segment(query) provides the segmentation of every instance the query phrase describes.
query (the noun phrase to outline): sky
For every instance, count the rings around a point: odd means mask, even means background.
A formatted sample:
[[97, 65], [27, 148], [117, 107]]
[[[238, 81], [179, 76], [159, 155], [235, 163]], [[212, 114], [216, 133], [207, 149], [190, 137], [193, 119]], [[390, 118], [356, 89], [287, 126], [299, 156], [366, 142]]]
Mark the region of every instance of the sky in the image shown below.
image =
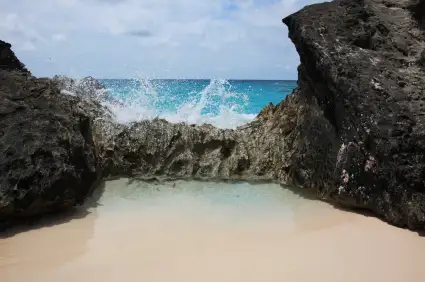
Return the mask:
[[241, 79], [296, 79], [299, 57], [288, 36], [287, 28], [281, 21], [284, 17], [317, 0], [37, 0], [0, 0], [0, 39], [11, 43], [19, 59], [37, 76], [51, 76], [59, 74], [75, 77], [93, 76], [99, 78], [212, 78]]

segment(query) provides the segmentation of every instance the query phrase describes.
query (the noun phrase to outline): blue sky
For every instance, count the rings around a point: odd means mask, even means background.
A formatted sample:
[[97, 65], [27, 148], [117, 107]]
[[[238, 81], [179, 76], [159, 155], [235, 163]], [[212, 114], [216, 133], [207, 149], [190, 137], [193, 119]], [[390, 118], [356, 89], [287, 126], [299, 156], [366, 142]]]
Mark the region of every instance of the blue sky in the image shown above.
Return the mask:
[[152, 78], [225, 78], [248, 79], [296, 79], [299, 59], [294, 47], [287, 37], [287, 28], [281, 23], [282, 18], [317, 0], [38, 0], [0, 0], [0, 39], [10, 42], [18, 56], [31, 70], [35, 76], [52, 76], [57, 73], [77, 77], [90, 75], [100, 78], [122, 78], [142, 76]]

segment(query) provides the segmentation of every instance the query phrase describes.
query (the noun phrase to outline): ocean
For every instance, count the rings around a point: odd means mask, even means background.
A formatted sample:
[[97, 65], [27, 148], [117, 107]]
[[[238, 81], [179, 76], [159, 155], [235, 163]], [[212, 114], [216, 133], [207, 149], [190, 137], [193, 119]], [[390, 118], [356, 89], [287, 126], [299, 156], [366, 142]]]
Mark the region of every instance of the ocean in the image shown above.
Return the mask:
[[222, 79], [200, 80], [181, 80], [173, 79], [161, 80], [139, 79], [101, 79], [100, 81], [109, 91], [115, 99], [120, 101], [122, 105], [109, 105], [115, 114], [118, 121], [123, 123], [145, 119], [151, 119], [157, 117], [163, 118], [171, 122], [185, 122], [191, 124], [199, 124], [208, 123], [220, 128], [234, 128], [253, 120], [263, 107], [271, 103], [276, 104], [289, 95], [296, 86], [298, 82], [290, 80], [228, 80]]

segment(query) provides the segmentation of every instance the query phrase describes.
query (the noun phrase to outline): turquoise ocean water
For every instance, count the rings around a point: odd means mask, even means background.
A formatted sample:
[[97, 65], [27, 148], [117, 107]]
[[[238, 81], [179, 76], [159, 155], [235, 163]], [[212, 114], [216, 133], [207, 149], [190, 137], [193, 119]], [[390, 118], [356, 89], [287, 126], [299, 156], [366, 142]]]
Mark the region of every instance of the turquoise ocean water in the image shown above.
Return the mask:
[[110, 105], [120, 122], [127, 122], [158, 117], [166, 119], [171, 122], [185, 122], [191, 124], [198, 124], [209, 123], [222, 128], [233, 128], [251, 121], [269, 101], [276, 105], [296, 88], [296, 81], [256, 80], [226, 80], [222, 79], [202, 80], [170, 80], [128, 79], [104, 79], [100, 81], [110, 92], [114, 98], [120, 101], [121, 105]]

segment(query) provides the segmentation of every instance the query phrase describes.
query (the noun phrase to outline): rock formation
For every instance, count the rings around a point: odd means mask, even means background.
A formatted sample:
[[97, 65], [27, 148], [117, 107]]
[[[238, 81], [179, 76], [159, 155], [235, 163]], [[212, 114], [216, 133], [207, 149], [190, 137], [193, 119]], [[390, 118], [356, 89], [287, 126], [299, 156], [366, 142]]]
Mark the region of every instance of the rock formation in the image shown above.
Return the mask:
[[0, 70], [6, 70], [10, 71], [15, 70], [20, 71], [25, 73], [29, 73], [25, 66], [20, 62], [11, 49], [11, 45], [10, 44], [0, 40]]
[[[425, 117], [424, 112], [425, 20], [425, 0], [337, 0], [333, 2], [308, 6], [283, 20], [301, 58], [298, 86], [281, 104], [266, 106], [254, 121], [235, 130], [217, 129], [210, 125], [196, 126], [184, 124], [171, 124], [163, 120], [143, 121], [125, 125], [115, 123], [111, 115], [91, 94], [59, 95], [59, 88], [67, 90], [67, 85], [62, 84], [63, 78], [51, 81], [31, 78], [14, 56], [2, 71], [0, 121], [1, 125], [0, 166], [1, 178], [0, 216], [4, 217], [50, 211], [77, 203], [86, 196], [100, 173], [103, 177], [134, 176], [145, 178], [192, 178], [209, 179], [268, 180], [316, 190], [318, 197], [344, 207], [366, 209], [393, 224], [414, 229], [425, 229]], [[21, 72], [8, 72], [19, 67]], [[1, 66], [5, 65], [2, 51]]]
[[289, 34], [300, 55], [299, 84], [296, 90], [277, 106], [267, 106], [253, 123], [234, 131], [216, 129], [209, 126], [191, 127], [184, 125], [173, 125], [163, 121], [143, 122], [119, 129], [104, 150], [103, 162], [110, 174], [127, 174], [228, 179], [270, 180], [316, 190], [318, 197], [345, 207], [370, 210], [390, 223], [415, 229], [423, 229], [425, 225], [425, 154], [424, 75], [425, 41], [423, 20], [425, 15], [424, 1], [368, 0], [358, 1], [341, 0], [328, 3], [311, 5], [283, 20], [289, 29]]
[[97, 126], [97, 136], [102, 136], [99, 143], [100, 147], [100, 158], [105, 176], [136, 176], [144, 178], [187, 178], [225, 180], [276, 180], [284, 177], [278, 174], [285, 167], [288, 158], [284, 149], [285, 142], [275, 138], [268, 138], [262, 125], [251, 124], [244, 129], [234, 130], [217, 129], [210, 125], [192, 126], [185, 124], [172, 124], [164, 120], [157, 119], [152, 121], [143, 121], [134, 123], [129, 126], [121, 126], [109, 122], [101, 121], [102, 125]]
[[57, 88], [53, 86], [51, 80], [34, 78], [16, 58], [7, 43], [0, 42], [1, 65], [0, 74], [0, 228], [7, 226], [14, 219], [38, 215], [68, 208], [84, 201], [94, 187], [100, 176], [100, 170], [98, 156], [92, 136], [92, 119], [86, 114], [93, 109], [76, 97], [62, 95]]
[[[291, 96], [305, 112], [299, 116], [297, 135], [290, 172], [297, 186], [317, 188], [319, 195], [343, 206], [370, 210], [390, 223], [415, 229], [423, 229], [425, 225], [425, 78], [423, 64], [425, 41], [424, 29], [425, 1], [421, 0], [341, 0], [307, 7], [283, 20], [289, 29], [289, 35], [296, 47], [301, 59], [299, 70], [299, 87]], [[284, 108], [288, 101], [277, 107]]]

